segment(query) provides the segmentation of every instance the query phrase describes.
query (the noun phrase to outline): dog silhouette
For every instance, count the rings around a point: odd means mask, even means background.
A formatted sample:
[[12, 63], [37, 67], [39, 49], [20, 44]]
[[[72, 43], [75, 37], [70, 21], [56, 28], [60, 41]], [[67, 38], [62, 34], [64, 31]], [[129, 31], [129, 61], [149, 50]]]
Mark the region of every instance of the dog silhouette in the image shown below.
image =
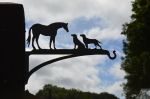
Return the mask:
[[94, 44], [95, 46], [95, 48], [96, 50], [98, 45], [100, 48], [101, 49], [103, 48], [100, 46], [101, 42], [95, 39], [91, 39], [87, 38], [85, 34], [80, 34], [80, 35], [83, 39], [83, 41], [87, 49], [88, 49], [88, 44]]
[[[72, 38], [73, 36], [74, 49], [81, 49], [85, 49], [85, 45], [78, 39], [76, 34], [71, 34]], [[76, 48], [76, 47], [77, 47], [78, 48]]]

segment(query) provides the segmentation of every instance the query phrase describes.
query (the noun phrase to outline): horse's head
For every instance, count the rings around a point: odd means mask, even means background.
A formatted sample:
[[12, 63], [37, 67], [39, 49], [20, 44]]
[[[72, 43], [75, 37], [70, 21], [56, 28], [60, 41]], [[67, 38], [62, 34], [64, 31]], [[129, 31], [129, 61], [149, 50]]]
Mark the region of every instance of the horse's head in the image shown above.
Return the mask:
[[68, 23], [64, 23], [63, 28], [68, 32], [69, 32], [68, 25]]

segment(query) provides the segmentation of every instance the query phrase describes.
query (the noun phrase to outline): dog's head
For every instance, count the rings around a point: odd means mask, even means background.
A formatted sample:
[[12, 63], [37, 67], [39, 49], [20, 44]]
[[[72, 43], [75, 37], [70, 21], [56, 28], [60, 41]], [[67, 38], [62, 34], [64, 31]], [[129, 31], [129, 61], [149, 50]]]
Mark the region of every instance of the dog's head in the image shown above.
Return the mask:
[[75, 34], [71, 34], [72, 37], [77, 37], [77, 35]]
[[86, 37], [85, 34], [80, 34], [81, 37]]

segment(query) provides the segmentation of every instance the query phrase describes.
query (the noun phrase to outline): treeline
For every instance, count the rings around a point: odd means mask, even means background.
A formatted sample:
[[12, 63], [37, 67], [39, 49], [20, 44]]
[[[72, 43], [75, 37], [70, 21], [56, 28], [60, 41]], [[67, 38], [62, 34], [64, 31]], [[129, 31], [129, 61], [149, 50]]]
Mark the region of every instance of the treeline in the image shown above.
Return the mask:
[[132, 2], [132, 11], [131, 22], [124, 24], [124, 25], [122, 33], [123, 34], [128, 38], [124, 41], [124, 49], [125, 57], [123, 58], [122, 67], [126, 74], [125, 78], [127, 81], [128, 82], [124, 83], [124, 91], [126, 99], [136, 99], [136, 97], [140, 92], [143, 89], [150, 89], [150, 0], [135, 0], [133, 1]]
[[79, 90], [73, 89], [68, 89], [62, 88], [55, 86], [53, 86], [49, 84], [46, 85], [42, 88], [44, 89], [42, 89], [37, 92], [35, 97], [37, 97], [39, 99], [120, 99], [118, 98], [114, 95], [110, 94], [106, 92], [101, 93], [99, 94], [87, 92], [83, 92]]

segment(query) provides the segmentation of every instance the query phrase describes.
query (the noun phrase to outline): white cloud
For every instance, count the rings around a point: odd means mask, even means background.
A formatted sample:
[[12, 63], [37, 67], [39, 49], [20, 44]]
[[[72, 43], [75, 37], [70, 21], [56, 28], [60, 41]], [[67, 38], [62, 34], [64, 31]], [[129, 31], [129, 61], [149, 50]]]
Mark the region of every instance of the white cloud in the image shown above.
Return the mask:
[[[67, 88], [76, 88], [85, 91], [90, 91], [97, 92], [98, 88], [96, 87], [99, 86], [101, 82], [101, 80], [98, 75], [99, 71], [95, 66], [102, 63], [106, 60], [106, 57], [102, 56], [85, 56], [83, 57], [75, 58], [61, 61], [56, 63], [52, 64], [49, 66], [44, 67], [33, 75], [29, 80], [29, 82], [27, 86], [25, 87], [28, 89], [33, 93], [37, 92], [42, 86], [43, 85], [49, 83]], [[56, 57], [59, 57], [57, 56], [41, 56], [39, 57], [35, 56], [31, 56], [30, 59], [31, 60], [30, 63], [31, 68], [30, 69], [46, 60]], [[37, 86], [39, 86], [38, 88], [34, 88]], [[39, 79], [39, 83], [38, 81]], [[34, 84], [35, 83], [37, 84]]]
[[122, 25], [123, 23], [128, 21], [131, 13], [131, 0], [85, 0], [46, 0], [40, 1], [42, 0], [7, 0], [5, 1], [10, 1], [19, 2], [23, 3], [25, 10], [26, 19], [29, 21], [34, 22], [41, 22], [47, 24], [48, 24], [55, 21], [70, 21], [80, 17], [90, 18], [95, 17], [99, 17], [104, 20], [113, 27]]
[[36, 74], [33, 74], [31, 79], [33, 80], [29, 80], [28, 84], [29, 83], [31, 83], [26, 85], [26, 89], [27, 89], [31, 92], [35, 94], [35, 92], [36, 92], [40, 89], [42, 89], [43, 85], [44, 87], [43, 80], [40, 76], [39, 78]]
[[[92, 28], [91, 30], [87, 30], [83, 32], [86, 33], [87, 33], [89, 37], [95, 38], [95, 37], [99, 39], [115, 40], [119, 38], [123, 38], [124, 37], [120, 34], [121, 32], [122, 24], [129, 21], [130, 20], [131, 10], [131, 0], [86, 0], [86, 3], [85, 0], [39, 0], [5, 0], [8, 1], [12, 1], [21, 3], [24, 5], [26, 20], [27, 22], [36, 23], [49, 24], [53, 22], [60, 21], [64, 21], [69, 22], [81, 17], [87, 18], [87, 19], [95, 17], [97, 17], [103, 20], [107, 25], [108, 26], [103, 29], [102, 29], [99, 27]], [[41, 39], [43, 37], [40, 37], [40, 42], [43, 49], [44, 48], [48, 48], [48, 45], [47, 40], [49, 43], [48, 39]], [[27, 27], [28, 28], [31, 26]]]
[[22, 3], [22, 0], [0, 0], [0, 2], [11, 2], [18, 3]]
[[[129, 16], [131, 15], [131, 0], [86, 0], [86, 2], [83, 0], [45, 0], [41, 2], [41, 0], [32, 1], [30, 0], [24, 0], [23, 2], [25, 10], [26, 19], [31, 22], [39, 22], [45, 24], [49, 24], [56, 21], [65, 21], [69, 22], [81, 17], [87, 18], [87, 19], [95, 17], [97, 17], [103, 20], [107, 25], [107, 27], [103, 29], [102, 29], [99, 27], [92, 28], [91, 30], [84, 31], [84, 33], [88, 34], [89, 37], [96, 38], [104, 40], [105, 39], [110, 40], [110, 39], [114, 40], [123, 38], [124, 37], [120, 34], [121, 32], [122, 24], [129, 21], [130, 20]], [[46, 48], [48, 48], [47, 45], [45, 47], [45, 42], [39, 45], [43, 45], [45, 49]], [[117, 6], [116, 4], [117, 1]], [[42, 39], [41, 42], [43, 41]]]
[[110, 75], [113, 75], [114, 78], [119, 79], [123, 79], [125, 75], [125, 73], [122, 69], [121, 71], [121, 63], [115, 63], [109, 70]]
[[[67, 89], [74, 88], [79, 89], [83, 91], [98, 92], [96, 93], [105, 92], [103, 91], [108, 92], [114, 94], [120, 97], [122, 97], [121, 95], [123, 91], [122, 92], [122, 87], [120, 86], [122, 83], [123, 74], [121, 70], [120, 71], [120, 67], [119, 63], [115, 63], [112, 67], [108, 68], [106, 72], [113, 77], [117, 78], [118, 79], [117, 81], [113, 83], [110, 81], [112, 83], [104, 84], [104, 83], [101, 78], [100, 79], [99, 73], [103, 74], [103, 69], [100, 67], [96, 67], [96, 65], [99, 65], [104, 63], [107, 58], [108, 57], [102, 56], [83, 56], [85, 57], [81, 57], [65, 60], [61, 61], [42, 68], [38, 71], [33, 74], [29, 80], [29, 84], [25, 87], [31, 91], [29, 92], [35, 93], [40, 89], [44, 86], [42, 85], [48, 84], [48, 83], [62, 87], [69, 88]], [[31, 56], [30, 59], [31, 60], [30, 63], [31, 68], [30, 69], [47, 60], [61, 56], [59, 55], [55, 55], [53, 56]]]
[[119, 33], [121, 33], [122, 25], [130, 20], [131, 10], [131, 0], [86, 0], [86, 3], [85, 0], [43, 0], [41, 3], [41, 0], [35, 0], [33, 1], [29, 0], [25, 0], [21, 2], [24, 4], [26, 19], [29, 22], [37, 23], [39, 22], [43, 24], [49, 24], [53, 22], [60, 21], [64, 21], [69, 22], [81, 17], [83, 17], [89, 19], [95, 17], [99, 18], [103, 20], [103, 22], [108, 26], [103, 29], [100, 28], [102, 27], [96, 27], [89, 30], [83, 32], [86, 33], [91, 37], [95, 37], [101, 40], [102, 39], [109, 39], [115, 40], [119, 38], [123, 38], [123, 36]]
[[124, 81], [120, 81], [113, 83], [113, 84], [106, 87], [107, 92], [114, 94], [120, 98], [120, 99], [124, 99], [122, 95], [123, 95], [123, 89], [121, 85], [122, 85], [122, 83], [126, 82]]
[[95, 27], [91, 29], [87, 31], [87, 30], [82, 33], [87, 35], [87, 37], [91, 38], [95, 38], [101, 40], [115, 40], [122, 39], [125, 37], [119, 33], [121, 33], [121, 29], [115, 28], [106, 28], [102, 29], [99, 27]]
[[89, 31], [84, 31], [91, 33], [88, 35], [99, 36], [100, 33], [101, 38], [108, 38], [110, 39], [111, 37], [115, 39], [122, 37], [120, 34], [122, 25], [130, 20], [129, 16], [131, 15], [131, 0], [86, 0], [86, 3], [85, 0], [42, 0], [5, 0], [8, 1], [12, 1], [21, 3], [24, 5], [25, 11], [26, 21], [36, 23], [40, 22], [41, 23], [45, 24], [49, 24], [53, 22], [60, 21], [65, 21], [69, 22], [76, 19], [80, 17], [84, 17], [88, 19], [90, 18], [97, 17], [105, 21], [104, 22], [108, 25], [105, 30], [104, 28], [103, 30], [98, 27], [94, 28]]

